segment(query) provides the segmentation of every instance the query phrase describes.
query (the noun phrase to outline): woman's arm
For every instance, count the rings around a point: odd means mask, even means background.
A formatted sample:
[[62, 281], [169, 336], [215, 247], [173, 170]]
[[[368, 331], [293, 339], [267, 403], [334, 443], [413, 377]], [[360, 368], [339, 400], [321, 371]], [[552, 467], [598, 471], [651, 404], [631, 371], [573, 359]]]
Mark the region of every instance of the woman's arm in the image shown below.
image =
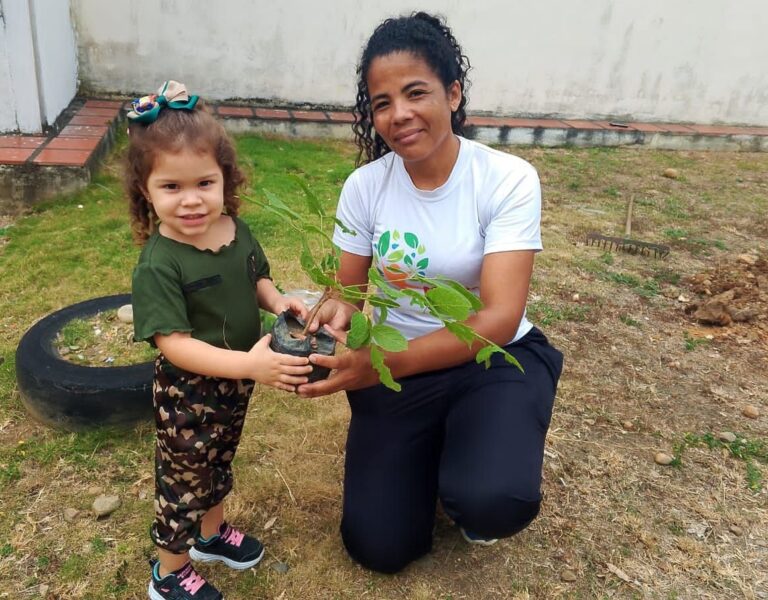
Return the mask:
[[[482, 309], [465, 322], [482, 336], [498, 344], [504, 344], [514, 336], [524, 313], [534, 261], [534, 250], [523, 250], [487, 254], [483, 260], [480, 282], [480, 297], [484, 305]], [[479, 343], [470, 348], [446, 329], [442, 328], [430, 334], [411, 340], [406, 351], [386, 354], [386, 363], [395, 378], [458, 365], [472, 359], [481, 347]], [[337, 370], [329, 379], [311, 384], [302, 385], [297, 389], [300, 395], [310, 397], [323, 395], [342, 390], [358, 389], [379, 383], [378, 373], [372, 368], [368, 349], [364, 348], [331, 357], [316, 355], [310, 357], [311, 362]], [[333, 331], [337, 336], [342, 337], [341, 332]]]

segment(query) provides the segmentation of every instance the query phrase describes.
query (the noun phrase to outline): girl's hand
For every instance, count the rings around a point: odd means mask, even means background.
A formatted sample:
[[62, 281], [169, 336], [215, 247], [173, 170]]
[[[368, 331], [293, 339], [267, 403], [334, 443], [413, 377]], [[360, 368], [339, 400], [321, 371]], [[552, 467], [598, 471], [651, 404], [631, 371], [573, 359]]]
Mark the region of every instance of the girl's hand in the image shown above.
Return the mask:
[[[370, 357], [370, 349], [366, 347], [360, 349], [345, 352], [335, 356], [328, 356], [317, 354], [311, 354], [309, 358], [311, 363], [330, 368], [334, 370], [328, 379], [308, 384], [299, 385], [296, 391], [300, 396], [308, 398], [323, 396], [344, 390], [354, 390], [372, 386], [379, 383], [379, 376], [377, 371], [372, 367]], [[326, 330], [330, 333], [340, 342], [345, 343], [346, 339], [346, 333], [338, 331], [326, 326]]]
[[305, 320], [309, 312], [309, 311], [304, 303], [300, 298], [291, 296], [281, 296], [281, 298], [276, 301], [274, 307], [274, 314], [279, 315], [286, 310], [290, 310], [294, 314]]
[[266, 334], [256, 343], [248, 353], [250, 377], [259, 383], [272, 386], [285, 391], [294, 392], [297, 386], [308, 381], [307, 374], [313, 370], [306, 357], [298, 357], [274, 352], [269, 346], [271, 339], [271, 334]]

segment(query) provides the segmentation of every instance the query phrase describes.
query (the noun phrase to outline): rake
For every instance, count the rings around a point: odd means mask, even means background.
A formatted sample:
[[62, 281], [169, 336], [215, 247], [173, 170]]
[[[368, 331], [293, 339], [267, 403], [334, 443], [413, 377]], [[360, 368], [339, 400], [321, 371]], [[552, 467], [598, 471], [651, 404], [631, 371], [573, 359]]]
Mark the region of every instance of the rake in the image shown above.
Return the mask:
[[649, 256], [653, 253], [654, 258], [665, 258], [670, 252], [670, 247], [666, 245], [653, 243], [634, 239], [630, 239], [632, 216], [634, 204], [634, 197], [630, 196], [627, 204], [626, 219], [624, 237], [620, 237], [608, 236], [594, 232], [588, 234], [586, 244], [592, 246], [596, 246], [608, 251], [619, 251], [638, 255]]

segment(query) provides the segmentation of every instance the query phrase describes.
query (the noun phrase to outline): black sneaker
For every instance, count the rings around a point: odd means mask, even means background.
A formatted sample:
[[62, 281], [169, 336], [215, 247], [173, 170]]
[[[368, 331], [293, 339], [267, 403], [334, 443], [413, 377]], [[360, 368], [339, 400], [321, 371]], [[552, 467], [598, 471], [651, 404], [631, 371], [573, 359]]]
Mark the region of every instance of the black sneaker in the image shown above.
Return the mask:
[[222, 594], [197, 573], [189, 562], [179, 569], [161, 578], [159, 574], [159, 561], [155, 559], [150, 561], [152, 568], [152, 575], [148, 590], [150, 600], [223, 600]]
[[190, 559], [197, 561], [208, 562], [215, 561], [222, 562], [231, 568], [238, 570], [243, 570], [254, 566], [261, 561], [264, 555], [264, 547], [260, 541], [255, 538], [245, 534], [223, 522], [220, 527], [220, 533], [206, 540], [198, 539], [197, 543], [190, 549]]

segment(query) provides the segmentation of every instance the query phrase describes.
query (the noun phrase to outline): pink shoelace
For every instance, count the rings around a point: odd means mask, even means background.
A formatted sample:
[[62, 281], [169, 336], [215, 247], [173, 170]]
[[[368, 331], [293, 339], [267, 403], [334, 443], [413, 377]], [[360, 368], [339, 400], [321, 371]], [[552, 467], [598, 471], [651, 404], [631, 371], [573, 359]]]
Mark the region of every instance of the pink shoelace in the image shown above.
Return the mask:
[[227, 524], [224, 534], [221, 536], [224, 542], [232, 545], [239, 548], [245, 536], [245, 534]]
[[206, 582], [194, 569], [190, 563], [177, 576], [180, 581], [181, 586], [192, 595], [196, 594], [197, 591], [204, 586]]

